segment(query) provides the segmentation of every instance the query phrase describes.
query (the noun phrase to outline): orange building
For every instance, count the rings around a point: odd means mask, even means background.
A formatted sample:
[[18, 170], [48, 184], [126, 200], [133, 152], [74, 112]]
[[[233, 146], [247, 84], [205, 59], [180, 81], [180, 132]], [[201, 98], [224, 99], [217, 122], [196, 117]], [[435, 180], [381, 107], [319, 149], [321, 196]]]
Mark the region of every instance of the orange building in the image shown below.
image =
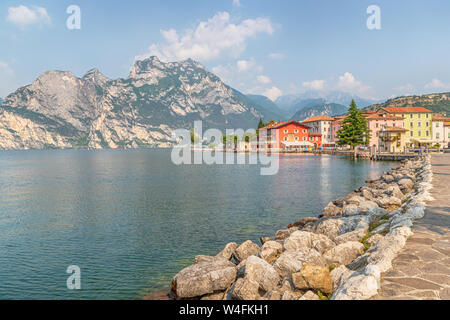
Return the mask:
[[259, 129], [259, 144], [261, 149], [278, 151], [297, 150], [308, 150], [321, 148], [322, 144], [322, 138], [320, 133], [310, 133], [308, 127], [303, 125], [296, 121], [292, 120], [291, 121], [277, 122]]

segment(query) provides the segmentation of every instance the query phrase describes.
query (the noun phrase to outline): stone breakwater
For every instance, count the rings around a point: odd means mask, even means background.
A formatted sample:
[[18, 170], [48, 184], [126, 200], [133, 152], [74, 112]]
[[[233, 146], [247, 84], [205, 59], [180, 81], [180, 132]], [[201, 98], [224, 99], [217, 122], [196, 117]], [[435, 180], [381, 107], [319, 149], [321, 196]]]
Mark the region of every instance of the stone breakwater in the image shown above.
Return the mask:
[[432, 179], [430, 157], [421, 157], [416, 159], [403, 161], [401, 166], [386, 172], [378, 180], [366, 181], [367, 185], [349, 194], [343, 198], [330, 202], [318, 217], [304, 218], [275, 233], [274, 237], [261, 237], [261, 246], [249, 240], [241, 244], [230, 243], [215, 256], [196, 256], [194, 264], [182, 270], [173, 278], [170, 296], [175, 299], [228, 300], [315, 300], [323, 299], [342, 300], [359, 300], [368, 299], [377, 295], [380, 288], [380, 275], [392, 268], [391, 262], [397, 255], [412, 234], [411, 227], [414, 221], [423, 217], [425, 213], [425, 201], [432, 200], [429, 193]]

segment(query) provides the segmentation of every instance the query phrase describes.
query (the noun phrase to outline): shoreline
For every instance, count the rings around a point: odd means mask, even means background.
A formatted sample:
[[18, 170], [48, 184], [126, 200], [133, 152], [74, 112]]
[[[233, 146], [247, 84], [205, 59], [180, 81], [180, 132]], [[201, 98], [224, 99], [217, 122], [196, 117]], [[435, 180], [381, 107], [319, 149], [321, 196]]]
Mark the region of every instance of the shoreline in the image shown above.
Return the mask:
[[[391, 267], [391, 262], [411, 234], [410, 228], [414, 220], [423, 217], [424, 201], [430, 198], [429, 193], [431, 178], [429, 155], [402, 161], [401, 166], [388, 171], [375, 180], [367, 180], [366, 185], [342, 198], [330, 202], [318, 217], [304, 218], [276, 232], [274, 237], [261, 237], [261, 246], [249, 240], [239, 245], [233, 242], [226, 245], [223, 251], [214, 256], [196, 256], [194, 264], [183, 269], [172, 280], [171, 289], [146, 294], [143, 299], [252, 300], [269, 300], [368, 299], [376, 295], [379, 287], [380, 275]], [[320, 279], [307, 279], [313, 274], [320, 274]]]

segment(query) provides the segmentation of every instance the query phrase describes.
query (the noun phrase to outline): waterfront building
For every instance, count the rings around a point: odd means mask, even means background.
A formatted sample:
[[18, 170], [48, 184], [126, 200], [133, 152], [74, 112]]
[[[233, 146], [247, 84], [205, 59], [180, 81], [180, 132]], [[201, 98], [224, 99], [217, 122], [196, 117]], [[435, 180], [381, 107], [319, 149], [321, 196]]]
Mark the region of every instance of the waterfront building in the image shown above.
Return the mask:
[[445, 140], [444, 147], [446, 148], [450, 148], [450, 120], [448, 120], [444, 122], [444, 135], [446, 139]]
[[327, 116], [318, 116], [316, 117], [309, 118], [301, 122], [301, 124], [307, 126], [311, 133], [317, 133], [321, 134], [322, 138], [322, 143], [323, 147], [335, 147], [335, 142], [333, 138], [331, 130], [332, 128], [332, 123], [334, 120], [334, 118]]
[[404, 128], [404, 118], [396, 116], [386, 112], [372, 112], [370, 113], [364, 113], [363, 116], [367, 119], [367, 123], [370, 131], [370, 137], [369, 146], [375, 149], [375, 150], [379, 150], [379, 132], [385, 127], [389, 127]]
[[429, 147], [433, 144], [432, 129], [432, 118], [433, 112], [430, 110], [423, 107], [389, 107], [383, 108], [377, 111], [385, 111], [399, 117], [403, 118], [404, 123], [404, 127], [406, 130], [406, 143], [408, 147]]
[[406, 130], [405, 128], [390, 126], [383, 126], [378, 132], [378, 152], [397, 153], [404, 153], [406, 150]]
[[259, 145], [261, 149], [276, 151], [303, 150], [309, 150], [319, 148], [322, 146], [321, 134], [310, 133], [308, 127], [296, 121], [292, 120], [281, 122], [281, 121], [273, 123], [263, 128], [259, 129]]
[[450, 121], [450, 118], [448, 118], [440, 114], [434, 114], [432, 118], [432, 130], [433, 142], [434, 144], [438, 144], [442, 147], [443, 146], [447, 146], [449, 141], [449, 137], [448, 134], [446, 136], [445, 127], [445, 123]]

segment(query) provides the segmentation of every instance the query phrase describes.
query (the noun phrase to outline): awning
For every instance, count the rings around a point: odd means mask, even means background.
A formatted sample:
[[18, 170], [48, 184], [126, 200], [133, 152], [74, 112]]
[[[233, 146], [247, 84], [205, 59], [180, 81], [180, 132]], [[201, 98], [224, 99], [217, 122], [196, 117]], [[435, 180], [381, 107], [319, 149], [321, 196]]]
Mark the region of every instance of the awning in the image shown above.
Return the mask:
[[313, 143], [306, 141], [296, 141], [292, 142], [288, 141], [284, 141], [280, 142], [282, 143], [287, 147], [313, 147], [314, 145]]

